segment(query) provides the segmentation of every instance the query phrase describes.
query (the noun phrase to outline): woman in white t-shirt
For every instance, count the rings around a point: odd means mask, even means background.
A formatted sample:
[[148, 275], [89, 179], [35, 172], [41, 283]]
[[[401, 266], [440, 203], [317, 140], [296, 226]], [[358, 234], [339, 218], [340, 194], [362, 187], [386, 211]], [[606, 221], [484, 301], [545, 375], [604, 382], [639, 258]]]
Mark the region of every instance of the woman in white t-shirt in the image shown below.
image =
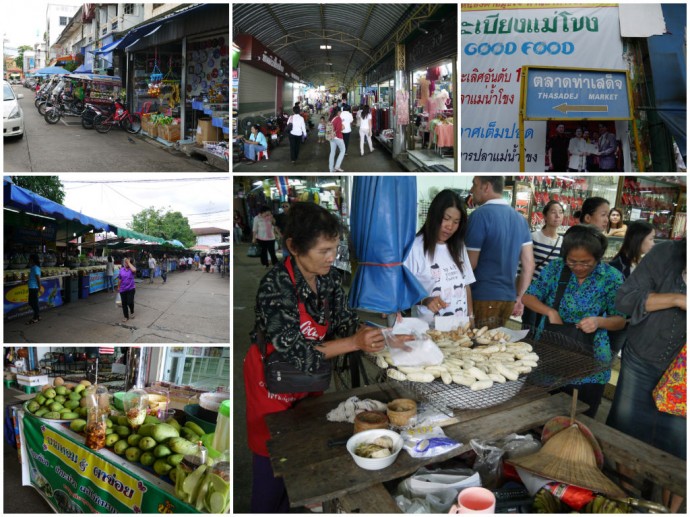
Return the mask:
[[365, 104], [358, 113], [359, 125], [360, 147], [360, 154], [364, 156], [364, 148], [365, 140], [368, 140], [370, 152], [373, 152], [372, 137], [372, 118], [369, 106]]
[[473, 319], [470, 284], [474, 283], [475, 279], [464, 243], [464, 238], [467, 226], [467, 213], [463, 202], [457, 194], [451, 190], [443, 190], [435, 197], [430, 206], [426, 220], [416, 237], [404, 264], [417, 278], [428, 292], [428, 296], [413, 308], [412, 315], [429, 322], [433, 321], [434, 315], [446, 316], [451, 315]]

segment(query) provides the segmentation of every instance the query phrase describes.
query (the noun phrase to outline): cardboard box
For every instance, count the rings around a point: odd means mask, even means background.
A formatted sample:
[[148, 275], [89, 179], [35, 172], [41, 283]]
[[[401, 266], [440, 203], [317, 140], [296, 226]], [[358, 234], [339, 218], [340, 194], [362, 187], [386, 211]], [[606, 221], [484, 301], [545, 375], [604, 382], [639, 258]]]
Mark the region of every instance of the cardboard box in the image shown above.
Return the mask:
[[17, 374], [17, 381], [19, 385], [28, 386], [42, 386], [49, 383], [48, 376], [46, 375], [40, 375], [32, 376]]
[[158, 126], [158, 136], [170, 142], [175, 142], [180, 140], [181, 129], [179, 124], [171, 124], [169, 125], [164, 125]]
[[212, 120], [209, 118], [201, 118], [198, 122], [197, 130], [196, 135], [196, 143], [201, 144], [205, 141], [216, 141], [220, 139], [218, 133], [220, 128], [212, 126]]
[[158, 134], [158, 128], [149, 120], [151, 119], [142, 119], [142, 130], [146, 132], [150, 137], [155, 138]]

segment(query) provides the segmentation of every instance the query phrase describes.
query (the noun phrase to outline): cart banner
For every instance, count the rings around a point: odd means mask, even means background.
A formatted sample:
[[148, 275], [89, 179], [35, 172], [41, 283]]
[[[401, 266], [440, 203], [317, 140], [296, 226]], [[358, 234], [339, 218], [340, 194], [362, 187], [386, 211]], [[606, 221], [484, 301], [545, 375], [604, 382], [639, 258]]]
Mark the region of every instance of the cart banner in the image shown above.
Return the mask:
[[24, 413], [22, 425], [31, 485], [35, 487], [55, 509], [64, 513], [197, 513], [194, 508], [182, 502], [152, 483], [116, 465], [98, 453], [73, 440], [58, 429]]
[[[466, 10], [463, 4], [461, 35], [461, 170], [467, 172], [515, 172], [519, 170], [519, 118], [521, 69], [525, 65], [576, 68], [625, 70], [626, 66], [619, 26], [618, 6], [575, 7], [569, 4], [545, 8]], [[525, 123], [526, 172], [544, 172], [548, 136], [546, 121], [533, 121]], [[554, 89], [553, 96], [557, 98], [558, 92]]]
[[[4, 287], [4, 319], [10, 320], [34, 314], [31, 308], [28, 304], [28, 296], [29, 292], [27, 282], [20, 285]], [[39, 309], [42, 311], [51, 308], [57, 307], [63, 304], [60, 278], [41, 279], [41, 287], [39, 293]]]

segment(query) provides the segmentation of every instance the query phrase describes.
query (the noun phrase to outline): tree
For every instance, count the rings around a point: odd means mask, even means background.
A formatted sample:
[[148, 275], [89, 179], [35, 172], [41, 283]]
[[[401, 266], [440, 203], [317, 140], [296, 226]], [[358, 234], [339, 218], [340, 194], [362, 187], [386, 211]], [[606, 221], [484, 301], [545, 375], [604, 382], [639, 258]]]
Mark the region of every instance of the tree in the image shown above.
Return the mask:
[[187, 218], [182, 215], [179, 211], [172, 212], [168, 210], [160, 209], [153, 207], [149, 207], [134, 215], [132, 222], [126, 225], [132, 230], [152, 236], [162, 238], [168, 240], [179, 240], [187, 247], [191, 247], [196, 243], [195, 235], [191, 229]]
[[15, 57], [15, 63], [17, 67], [23, 70], [23, 62], [24, 52], [28, 50], [33, 50], [33, 47], [29, 45], [22, 45], [18, 47], [18, 55], [16, 59]]
[[19, 187], [25, 188], [35, 193], [58, 203], [62, 205], [65, 195], [64, 187], [58, 176], [11, 176], [12, 182]]

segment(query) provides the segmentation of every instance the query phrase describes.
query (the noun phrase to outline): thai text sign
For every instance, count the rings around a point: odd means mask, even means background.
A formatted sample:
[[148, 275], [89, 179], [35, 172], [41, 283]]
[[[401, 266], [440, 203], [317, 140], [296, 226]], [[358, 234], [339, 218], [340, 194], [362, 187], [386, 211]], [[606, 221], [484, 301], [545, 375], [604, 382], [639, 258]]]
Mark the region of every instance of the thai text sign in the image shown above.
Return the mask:
[[630, 108], [625, 71], [595, 71], [576, 69], [562, 69], [529, 67], [525, 78], [527, 84], [526, 107], [525, 119], [604, 119], [630, 119]]
[[[541, 6], [537, 4], [526, 5], [523, 9], [482, 8], [479, 4], [461, 4], [461, 11], [461, 160], [461, 172], [516, 172], [519, 168], [519, 115], [522, 66], [618, 70], [625, 69], [623, 44], [620, 35], [618, 8], [598, 5], [586, 7], [565, 4]], [[525, 124], [524, 133], [527, 172], [544, 172], [547, 143], [547, 122], [529, 121]], [[588, 118], [581, 113], [580, 118]]]
[[[4, 287], [4, 318], [10, 320], [33, 314], [32, 308], [28, 305], [28, 283], [23, 283], [15, 286], [9, 285]], [[60, 306], [64, 303], [61, 296], [61, 282], [60, 278], [49, 278], [41, 280], [41, 287], [39, 291], [39, 308], [41, 311]]]
[[31, 483], [53, 507], [62, 513], [197, 513], [194, 508], [180, 501], [140, 475], [134, 474], [110, 461], [99, 452], [92, 451], [68, 436], [59, 424], [48, 424], [28, 414], [20, 413], [23, 431], [22, 440], [26, 449], [25, 464], [23, 468], [28, 468]]

